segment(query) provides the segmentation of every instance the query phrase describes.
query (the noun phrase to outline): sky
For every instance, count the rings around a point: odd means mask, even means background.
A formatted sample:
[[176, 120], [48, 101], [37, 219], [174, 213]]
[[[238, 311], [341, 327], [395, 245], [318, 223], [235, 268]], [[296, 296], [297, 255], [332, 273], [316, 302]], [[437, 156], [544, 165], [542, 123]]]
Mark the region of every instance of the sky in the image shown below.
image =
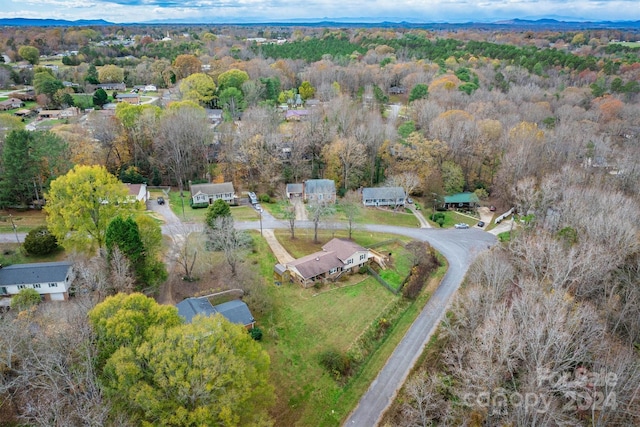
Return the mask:
[[490, 22], [515, 18], [528, 19], [549, 18], [580, 21], [591, 20], [640, 20], [640, 5], [638, 0], [339, 0], [172, 0], [0, 0], [0, 18], [38, 18], [74, 20], [85, 19], [102, 19], [116, 23], [124, 23], [175, 20], [196, 23], [272, 22], [293, 20], [348, 19], [354, 22], [406, 21], [411, 22]]

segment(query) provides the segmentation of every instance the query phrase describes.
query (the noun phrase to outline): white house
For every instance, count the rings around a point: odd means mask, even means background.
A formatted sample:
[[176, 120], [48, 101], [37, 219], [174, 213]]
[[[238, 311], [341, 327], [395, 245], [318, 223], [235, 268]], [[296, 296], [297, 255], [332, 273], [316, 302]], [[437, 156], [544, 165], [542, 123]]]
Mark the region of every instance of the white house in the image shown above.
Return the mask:
[[390, 207], [404, 206], [406, 198], [405, 192], [402, 187], [378, 187], [376, 188], [364, 188], [362, 191], [362, 199], [364, 206], [392, 206]]
[[68, 299], [68, 292], [74, 278], [73, 265], [69, 262], [51, 262], [24, 264], [17, 264], [6, 267], [0, 267], [0, 296], [10, 296], [18, 294], [20, 290], [28, 288], [35, 289], [46, 300], [60, 301]]
[[190, 190], [192, 205], [206, 203], [211, 204], [216, 200], [221, 199], [230, 204], [236, 204], [236, 200], [235, 191], [232, 183], [229, 182], [214, 184], [210, 183], [200, 184], [190, 184]]
[[143, 183], [141, 184], [132, 184], [128, 183], [126, 184], [128, 191], [128, 199], [133, 202], [134, 201], [139, 201], [145, 203], [148, 199], [147, 185]]

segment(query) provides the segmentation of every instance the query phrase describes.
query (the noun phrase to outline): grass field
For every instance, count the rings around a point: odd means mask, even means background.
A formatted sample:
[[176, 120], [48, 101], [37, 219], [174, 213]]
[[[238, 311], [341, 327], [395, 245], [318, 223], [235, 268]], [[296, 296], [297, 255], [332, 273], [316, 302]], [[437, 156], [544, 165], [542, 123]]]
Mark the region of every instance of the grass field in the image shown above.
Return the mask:
[[14, 231], [12, 223], [16, 226], [18, 232], [27, 232], [34, 228], [46, 224], [45, 213], [41, 210], [27, 210], [23, 211], [11, 210], [0, 210], [0, 233], [10, 233]]

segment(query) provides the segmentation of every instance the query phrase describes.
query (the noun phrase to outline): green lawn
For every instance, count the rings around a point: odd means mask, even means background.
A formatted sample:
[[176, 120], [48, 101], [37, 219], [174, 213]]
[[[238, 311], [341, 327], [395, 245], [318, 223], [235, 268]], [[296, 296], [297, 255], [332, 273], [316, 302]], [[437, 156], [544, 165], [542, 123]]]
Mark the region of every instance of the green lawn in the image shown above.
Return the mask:
[[46, 217], [44, 211], [40, 210], [33, 210], [28, 210], [23, 211], [11, 210], [0, 210], [0, 233], [12, 233], [14, 230], [13, 225], [15, 225], [18, 232], [27, 232], [34, 228], [42, 225], [46, 225]]
[[[445, 215], [445, 221], [442, 228], [452, 228], [455, 224], [460, 223], [467, 223], [470, 227], [474, 226], [478, 223], [479, 219], [472, 218], [454, 211], [438, 211]], [[423, 211], [423, 215], [429, 222], [433, 227], [437, 228], [440, 226], [432, 221], [433, 208], [425, 208]]]
[[172, 210], [182, 221], [191, 222], [204, 222], [204, 219], [207, 209], [205, 208], [192, 209], [189, 203], [190, 199], [188, 190], [184, 190], [182, 200], [181, 200], [179, 191], [171, 191], [169, 194], [169, 203]]
[[[271, 380], [276, 388], [277, 402], [271, 412], [276, 425], [297, 426], [338, 426], [355, 406], [399, 342], [428, 299], [428, 293], [424, 292], [416, 301], [408, 301], [392, 294], [372, 278], [365, 275], [356, 274], [347, 276], [351, 282], [343, 287], [326, 285], [320, 289], [303, 289], [299, 285], [286, 283], [276, 287], [270, 279], [265, 281], [274, 302], [274, 310], [257, 322], [264, 332], [263, 344], [271, 356]], [[374, 350], [346, 382], [340, 382], [321, 367], [318, 360], [321, 353], [330, 348], [346, 353], [380, 316], [396, 318], [388, 335], [374, 346]], [[319, 249], [321, 245], [333, 237], [345, 237], [345, 231], [334, 232], [323, 229], [320, 234], [321, 244], [313, 244], [313, 230], [301, 230], [296, 239], [290, 240], [288, 230], [276, 230], [276, 235], [286, 249], [296, 256], [302, 256]], [[263, 278], [271, 277], [275, 260], [263, 240], [257, 237], [255, 255]], [[364, 247], [396, 236], [358, 232], [354, 234], [355, 240]], [[390, 244], [382, 249], [395, 253], [397, 266], [405, 266], [398, 244]], [[444, 267], [437, 274], [442, 277]]]

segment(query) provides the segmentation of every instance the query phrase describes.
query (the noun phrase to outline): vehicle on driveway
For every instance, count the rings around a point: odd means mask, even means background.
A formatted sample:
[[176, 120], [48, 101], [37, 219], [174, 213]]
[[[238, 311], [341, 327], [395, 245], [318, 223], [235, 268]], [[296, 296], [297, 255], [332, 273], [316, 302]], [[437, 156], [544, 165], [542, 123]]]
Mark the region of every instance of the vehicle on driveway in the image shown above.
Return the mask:
[[469, 225], [465, 223], [458, 223], [457, 225], [456, 223], [454, 227], [457, 229], [468, 229], [469, 227]]
[[407, 203], [412, 204], [414, 203], [413, 199], [409, 197], [408, 199], [407, 197]]
[[263, 209], [259, 203], [257, 203], [253, 205], [255, 209], [259, 212], [263, 212]]
[[489, 207], [489, 210], [493, 212], [496, 211], [496, 207], [492, 205]]
[[163, 197], [161, 196], [159, 197], [157, 197], [157, 203], [160, 205], [164, 205], [165, 203], [165, 201]]
[[483, 221], [479, 221], [477, 225], [478, 227], [483, 228], [485, 226], [485, 222]]

